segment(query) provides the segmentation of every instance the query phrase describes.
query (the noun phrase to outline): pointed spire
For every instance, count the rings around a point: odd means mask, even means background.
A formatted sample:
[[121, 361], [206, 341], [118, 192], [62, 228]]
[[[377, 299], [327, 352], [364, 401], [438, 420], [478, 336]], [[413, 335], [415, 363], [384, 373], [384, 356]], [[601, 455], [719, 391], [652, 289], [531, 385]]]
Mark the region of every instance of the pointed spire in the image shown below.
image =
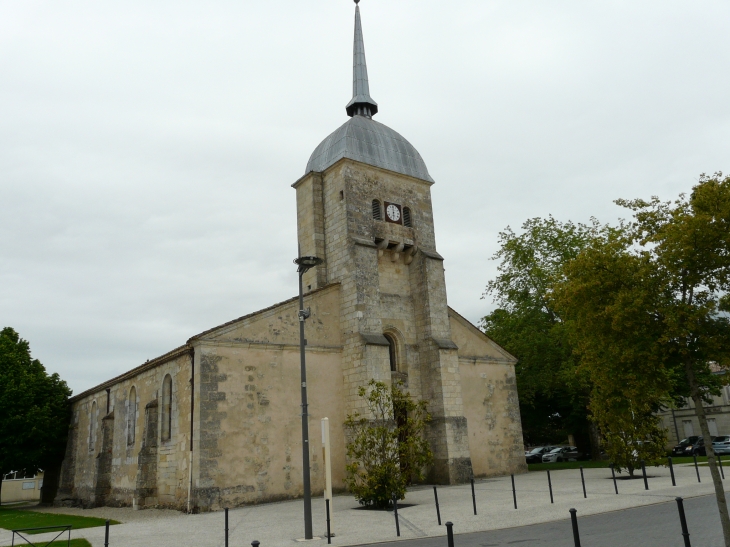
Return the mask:
[[346, 107], [347, 114], [350, 116], [360, 115], [368, 117], [375, 115], [378, 111], [378, 105], [370, 96], [366, 62], [364, 44], [358, 0], [354, 0], [356, 4], [353, 61], [353, 97]]

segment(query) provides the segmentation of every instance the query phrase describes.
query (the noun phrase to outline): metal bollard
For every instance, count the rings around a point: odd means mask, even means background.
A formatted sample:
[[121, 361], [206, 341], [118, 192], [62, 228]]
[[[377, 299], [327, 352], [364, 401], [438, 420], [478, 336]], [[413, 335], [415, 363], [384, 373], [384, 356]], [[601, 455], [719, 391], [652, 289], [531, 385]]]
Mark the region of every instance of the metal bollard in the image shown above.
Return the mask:
[[251, 544], [252, 547], [258, 547], [260, 546], [260, 542], [256, 540], [254, 540]]
[[330, 500], [326, 499], [326, 522], [327, 540], [327, 544], [331, 544], [331, 533], [330, 510]]
[[680, 519], [680, 523], [682, 531], [682, 535], [684, 539], [684, 547], [691, 547], [684, 509], [683, 504], [683, 498], [677, 496], [676, 500]]
[[472, 477], [471, 482], [471, 489], [473, 505], [473, 511], [474, 515], [477, 515], [477, 511], [475, 493], [475, 487], [474, 480]]
[[611, 462], [610, 467], [611, 469], [613, 482], [615, 490], [615, 493], [618, 495], [617, 481], [616, 480], [614, 464], [612, 463]]
[[554, 503], [553, 496], [553, 494], [551, 482], [550, 472], [551, 471], [547, 470], [547, 475], [549, 488], [550, 498], [551, 504]]
[[673, 461], [671, 457], [668, 457], [668, 463], [673, 486], [676, 486], [676, 482], [674, 473], [673, 468]]
[[580, 470], [582, 485], [584, 496], [584, 498], [587, 498], [585, 482], [584, 477], [583, 467], [581, 466], [580, 465]]
[[574, 547], [581, 547], [577, 519], [577, 513], [576, 509], [572, 508], [569, 511], [571, 515], [571, 519], [574, 541]]
[[225, 513], [225, 534], [224, 543], [225, 547], [229, 547], [229, 510], [230, 509], [226, 508], [224, 509]]
[[448, 547], [454, 547], [453, 528], [453, 523], [449, 521], [448, 520], [445, 524], [447, 529], [447, 539]]
[[717, 454], [717, 459], [718, 461], [721, 474], [723, 480], [725, 479], [724, 474], [723, 466], [722, 464], [721, 455], [719, 454]]
[[397, 498], [395, 494], [394, 494], [393, 498], [394, 510], [394, 514], [396, 526], [397, 537], [400, 537], [400, 531], [399, 520], [397, 502]]
[[516, 492], [515, 485], [514, 474], [511, 474], [512, 489], [513, 493], [514, 508], [517, 509], [517, 505]]
[[694, 463], [696, 471], [697, 478], [699, 483], [701, 482], [699, 470], [698, 465], [697, 458], [696, 454], [693, 454]]
[[440, 510], [437, 491], [437, 487], [435, 486], [433, 487], [435, 499], [435, 503], [437, 515], [438, 525], [441, 525], [441, 521]]
[[109, 547], [109, 533], [110, 521], [106, 519], [105, 526], [105, 538], [104, 547]]
[[641, 465], [643, 476], [645, 490], [649, 490], [648, 482], [646, 472], [645, 465], [645, 461], [641, 459]]

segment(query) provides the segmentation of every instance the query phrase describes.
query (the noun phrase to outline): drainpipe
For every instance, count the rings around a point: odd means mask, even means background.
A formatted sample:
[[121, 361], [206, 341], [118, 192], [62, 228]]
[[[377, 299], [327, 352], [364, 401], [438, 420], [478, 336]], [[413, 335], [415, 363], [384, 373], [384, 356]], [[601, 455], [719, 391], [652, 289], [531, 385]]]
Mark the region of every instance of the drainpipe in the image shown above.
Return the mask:
[[193, 455], [194, 407], [194, 398], [195, 394], [194, 389], [194, 383], [195, 367], [194, 365], [195, 351], [192, 347], [191, 354], [191, 377], [190, 381], [191, 389], [190, 420], [190, 438], [189, 461], [189, 480], [188, 489], [187, 512], [189, 515], [191, 511], [191, 499], [192, 491], [193, 473], [192, 469], [193, 463]]
[[110, 409], [110, 388], [106, 388], [107, 399], [106, 403], [106, 415], [109, 415]]

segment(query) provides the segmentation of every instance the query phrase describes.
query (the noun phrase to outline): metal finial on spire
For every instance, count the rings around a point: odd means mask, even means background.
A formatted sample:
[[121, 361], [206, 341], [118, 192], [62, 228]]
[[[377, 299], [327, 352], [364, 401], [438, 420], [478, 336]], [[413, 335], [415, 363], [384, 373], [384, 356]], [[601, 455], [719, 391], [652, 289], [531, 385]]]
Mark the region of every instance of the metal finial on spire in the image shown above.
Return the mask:
[[375, 115], [378, 111], [378, 104], [370, 97], [369, 90], [369, 86], [362, 29], [359, 7], [359, 0], [355, 0], [356, 5], [353, 59], [353, 97], [346, 107], [347, 114], [350, 116], [360, 115], [368, 117]]

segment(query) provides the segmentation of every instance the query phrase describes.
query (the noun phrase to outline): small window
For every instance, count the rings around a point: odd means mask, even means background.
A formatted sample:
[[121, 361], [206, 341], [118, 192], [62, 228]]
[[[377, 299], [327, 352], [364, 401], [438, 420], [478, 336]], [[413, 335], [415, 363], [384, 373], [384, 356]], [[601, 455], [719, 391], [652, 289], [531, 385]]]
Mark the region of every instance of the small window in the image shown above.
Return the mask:
[[408, 227], [412, 227], [412, 223], [411, 214], [410, 208], [404, 206], [403, 211], [403, 220], [404, 226]]
[[377, 200], [373, 200], [372, 203], [372, 211], [373, 219], [378, 220], [382, 220], [381, 206], [379, 201]]
[[165, 376], [163, 381], [162, 398], [162, 426], [161, 437], [163, 441], [168, 441], [171, 437], [172, 407], [172, 380], [169, 374]]
[[135, 441], [137, 410], [137, 403], [136, 388], [132, 386], [127, 403], [127, 445], [134, 445]]
[[385, 337], [388, 342], [389, 346], [389, 354], [390, 370], [393, 372], [397, 371], [397, 351], [396, 342], [394, 338], [389, 334], [385, 334]]

